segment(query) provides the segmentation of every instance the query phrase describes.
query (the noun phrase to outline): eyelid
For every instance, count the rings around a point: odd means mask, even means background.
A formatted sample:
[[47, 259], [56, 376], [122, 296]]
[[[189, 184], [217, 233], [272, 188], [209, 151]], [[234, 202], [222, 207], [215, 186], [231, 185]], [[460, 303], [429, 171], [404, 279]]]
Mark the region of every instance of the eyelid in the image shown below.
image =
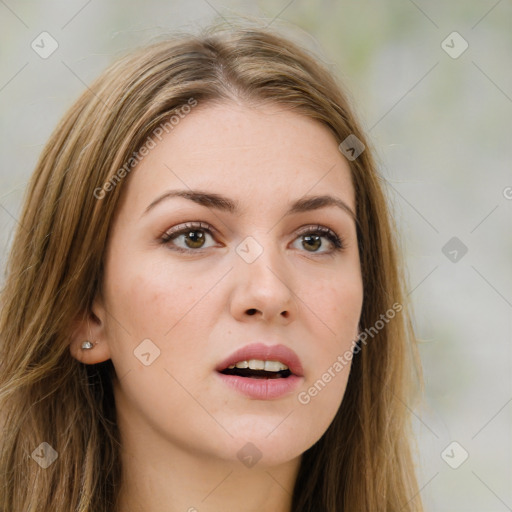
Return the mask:
[[296, 232], [299, 236], [305, 233], [314, 232], [316, 231], [324, 233], [330, 233], [340, 238], [338, 234], [332, 229], [326, 226], [318, 224], [309, 224], [311, 225], [306, 225], [299, 228]]
[[218, 233], [216, 229], [209, 224], [202, 221], [190, 221], [188, 222], [182, 223], [165, 230], [161, 235], [160, 238], [169, 241], [174, 234], [182, 233], [182, 232], [187, 230], [202, 229], [208, 231], [212, 234]]

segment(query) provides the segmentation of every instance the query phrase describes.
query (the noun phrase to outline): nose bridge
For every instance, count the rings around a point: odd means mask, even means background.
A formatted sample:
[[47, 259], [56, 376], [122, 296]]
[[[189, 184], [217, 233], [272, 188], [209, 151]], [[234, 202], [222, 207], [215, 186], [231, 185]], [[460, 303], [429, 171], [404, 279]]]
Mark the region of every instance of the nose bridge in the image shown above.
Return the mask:
[[281, 315], [289, 317], [295, 308], [290, 273], [283, 255], [276, 243], [272, 241], [272, 235], [268, 233], [260, 233], [245, 238], [236, 248], [235, 273], [237, 291], [235, 295], [234, 308], [238, 315], [243, 315], [250, 311], [251, 316], [255, 310], [268, 319]]
[[283, 261], [284, 257], [276, 243], [272, 238], [272, 233], [256, 233], [252, 236], [247, 236], [236, 248], [236, 252], [239, 258], [236, 264], [240, 269], [241, 272], [251, 275], [258, 275], [263, 279], [277, 279], [276, 274], [285, 272], [285, 265]]

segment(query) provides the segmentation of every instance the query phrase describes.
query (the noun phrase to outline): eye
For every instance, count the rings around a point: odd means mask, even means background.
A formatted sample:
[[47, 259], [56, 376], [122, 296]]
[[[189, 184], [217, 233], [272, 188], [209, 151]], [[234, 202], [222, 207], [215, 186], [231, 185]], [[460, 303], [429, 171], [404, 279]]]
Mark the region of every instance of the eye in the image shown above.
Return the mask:
[[[190, 222], [178, 225], [170, 229], [161, 236], [162, 243], [179, 252], [197, 252], [215, 246], [215, 241], [213, 235], [213, 228], [207, 224], [202, 222]], [[320, 225], [314, 226], [306, 226], [299, 231], [298, 238], [294, 241], [293, 246], [300, 249], [304, 249], [308, 252], [318, 254], [331, 254], [344, 248], [343, 240], [331, 229]], [[297, 243], [301, 243], [301, 247], [297, 247]]]
[[205, 249], [214, 245], [207, 245], [208, 240], [214, 241], [210, 226], [201, 222], [191, 222], [175, 226], [167, 231], [161, 238], [161, 242], [171, 247], [170, 248], [181, 252], [192, 251], [196, 251], [199, 249]]
[[299, 242], [302, 248], [308, 252], [324, 254], [331, 254], [344, 248], [343, 240], [333, 231], [331, 229], [324, 226], [316, 225], [318, 226], [308, 226], [304, 228], [299, 232], [299, 236], [294, 242], [294, 246], [297, 247], [296, 243]]

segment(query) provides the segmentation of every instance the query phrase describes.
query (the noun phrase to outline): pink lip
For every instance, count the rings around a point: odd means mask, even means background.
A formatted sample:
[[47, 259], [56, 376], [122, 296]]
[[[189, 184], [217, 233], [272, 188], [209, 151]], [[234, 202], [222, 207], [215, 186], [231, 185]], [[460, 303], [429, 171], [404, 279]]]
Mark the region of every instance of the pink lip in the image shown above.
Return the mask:
[[[296, 389], [303, 379], [303, 367], [297, 355], [290, 349], [283, 345], [277, 345], [269, 346], [259, 343], [245, 346], [232, 354], [216, 367], [219, 376], [226, 384], [250, 398], [263, 400], [267, 400], [280, 398], [289, 394]], [[224, 374], [220, 373], [229, 366], [234, 364], [239, 361], [249, 360], [250, 359], [257, 359], [267, 361], [279, 361], [288, 366], [292, 374], [288, 378], [268, 379], [256, 379]]]

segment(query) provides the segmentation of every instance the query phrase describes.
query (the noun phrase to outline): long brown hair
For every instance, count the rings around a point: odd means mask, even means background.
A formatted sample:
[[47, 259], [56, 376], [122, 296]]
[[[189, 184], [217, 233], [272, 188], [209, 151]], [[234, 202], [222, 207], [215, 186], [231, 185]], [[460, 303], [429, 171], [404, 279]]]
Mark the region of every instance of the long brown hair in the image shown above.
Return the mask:
[[[67, 112], [44, 149], [31, 180], [11, 252], [1, 306], [0, 331], [1, 368], [0, 388], [3, 434], [0, 443], [0, 511], [5, 512], [111, 512], [115, 509], [121, 474], [119, 437], [112, 389], [113, 367], [110, 361], [96, 365], [85, 365], [70, 357], [69, 344], [74, 320], [88, 313], [102, 282], [102, 262], [110, 226], [125, 182], [130, 169], [125, 166], [156, 128], [192, 99], [200, 104], [217, 101], [277, 103], [325, 124], [340, 143], [353, 134], [367, 147], [350, 165], [356, 198], [357, 227], [364, 291], [360, 328], [372, 335], [357, 346], [345, 395], [336, 417], [320, 440], [304, 453], [293, 495], [293, 512], [390, 511], [415, 512], [422, 511], [410, 449], [408, 407], [412, 385], [420, 381], [415, 345], [405, 303], [404, 282], [397, 256], [395, 236], [381, 182], [370, 147], [339, 84], [315, 58], [288, 39], [264, 29], [249, 27], [225, 29], [216, 27], [197, 35], [182, 35], [167, 39], [130, 54], [109, 67]], [[49, 443], [59, 457], [45, 469], [36, 463], [37, 450], [51, 450], [41, 442]], [[376, 330], [375, 323], [397, 303], [401, 312]]]

